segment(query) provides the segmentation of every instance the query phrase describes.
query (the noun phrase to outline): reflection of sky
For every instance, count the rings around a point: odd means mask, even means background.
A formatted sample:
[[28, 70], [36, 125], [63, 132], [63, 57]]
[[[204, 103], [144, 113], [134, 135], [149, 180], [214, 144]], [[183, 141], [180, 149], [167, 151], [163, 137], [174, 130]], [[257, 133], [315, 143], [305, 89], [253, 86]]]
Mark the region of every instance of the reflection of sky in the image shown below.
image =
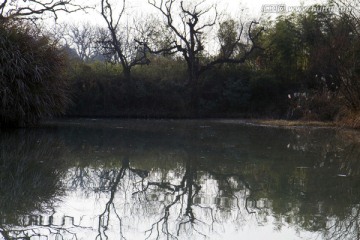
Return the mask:
[[[274, 225], [275, 221], [271, 216], [267, 217], [267, 224], [258, 224], [256, 217], [249, 215], [242, 222], [244, 225], [239, 226], [230, 220], [221, 224], [221, 226], [217, 226], [216, 231], [208, 233], [209, 239], [219, 239], [220, 237], [226, 239], [280, 239], [313, 239], [315, 235], [308, 232], [302, 231], [299, 232], [284, 223], [284, 225], [280, 231], [276, 230]], [[97, 228], [97, 216], [101, 213], [101, 209], [105, 207], [106, 201], [104, 198], [98, 199], [92, 197], [90, 198], [80, 198], [76, 196], [69, 196], [63, 200], [63, 204], [57, 209], [59, 215], [65, 215], [69, 213], [74, 217], [77, 224], [81, 221], [81, 225], [94, 228], [92, 231], [79, 231], [78, 239], [95, 239], [97, 233], [95, 229]], [[144, 231], [146, 231], [153, 222], [151, 221], [157, 221], [156, 217], [144, 219], [140, 216], [136, 216], [135, 218], [128, 219], [128, 225], [125, 225], [123, 229], [126, 239], [145, 239]], [[114, 237], [118, 236], [115, 229]]]
[[[9, 229], [30, 229], [55, 239], [55, 233], [61, 233], [67, 239], [72, 239], [76, 232], [78, 239], [95, 239], [98, 234], [99, 215], [103, 213], [110, 198], [111, 184], [119, 173], [122, 166], [128, 166], [126, 173], [119, 183], [108, 215], [104, 215], [104, 221], [109, 215], [109, 227], [105, 233], [112, 239], [120, 239], [120, 228], [126, 239], [145, 239], [149, 234], [144, 232], [164, 216], [164, 204], [168, 204], [175, 199], [172, 191], [151, 184], [144, 195], [140, 191], [150, 183], [170, 182], [172, 186], [180, 184], [186, 173], [191, 174], [184, 179], [188, 182], [194, 181], [202, 187], [194, 198], [193, 211], [196, 218], [195, 227], [199, 234], [187, 224], [183, 224], [179, 239], [204, 239], [200, 233], [208, 235], [208, 239], [313, 239], [332, 239], [331, 234], [343, 234], [338, 239], [352, 239], [358, 232], [355, 226], [358, 221], [358, 192], [358, 145], [349, 144], [332, 131], [322, 130], [311, 132], [305, 129], [280, 130], [267, 128], [229, 127], [195, 122], [196, 126], [210, 126], [196, 131], [188, 126], [185, 131], [168, 131], [172, 125], [158, 124], [158, 128], [144, 126], [147, 131], [137, 131], [113, 130], [112, 126], [127, 126], [125, 122], [110, 122], [107, 128], [80, 128], [75, 131], [63, 131], [59, 138], [66, 144], [61, 144], [59, 149], [62, 163], [68, 161], [69, 165], [59, 167], [62, 179], [60, 184], [66, 191], [60, 201], [54, 200], [54, 220], [52, 226], [43, 226], [50, 222], [51, 208], [46, 207], [44, 212], [33, 212], [34, 216], [23, 214], [13, 214], [22, 221], [3, 220], [1, 227]], [[170, 209], [169, 224], [169, 231], [175, 235], [180, 221], [187, 221], [184, 212], [188, 194], [184, 194], [183, 204], [177, 203]], [[9, 155], [36, 156], [36, 162], [41, 154], [45, 154], [44, 159], [54, 158], [53, 152], [38, 149], [34, 152], [28, 151], [13, 152]], [[26, 175], [30, 176], [28, 180], [35, 179], [40, 170], [35, 163]], [[345, 166], [352, 171], [351, 178], [337, 176]], [[34, 139], [47, 139], [49, 135], [34, 135], [27, 141], [32, 143]], [[3, 141], [5, 145], [13, 145], [14, 140], [10, 138]], [[317, 230], [317, 234], [308, 232], [302, 229]], [[149, 176], [143, 179], [139, 176], [147, 176], [145, 169], [150, 171]], [[338, 224], [327, 233], [326, 229]], [[149, 239], [155, 239], [154, 231]], [[148, 122], [140, 121], [141, 127]], [[12, 222], [22, 227], [11, 226]], [[183, 193], [185, 189], [180, 189], [178, 193]], [[340, 199], [332, 199], [335, 194]], [[162, 234], [160, 239], [164, 239], [166, 235]], [[51, 148], [58, 145], [48, 144]], [[104, 235], [104, 228], [99, 232]], [[349, 148], [355, 151], [344, 151]], [[125, 162], [129, 159], [129, 167]]]
[[[186, 231], [181, 230], [179, 239], [203, 239], [202, 234], [206, 235], [210, 239], [217, 239], [221, 238], [228, 239], [312, 239], [313, 235], [307, 232], [296, 229], [284, 222], [280, 230], [275, 226], [279, 223], [271, 216], [270, 209], [265, 209], [270, 215], [264, 215], [259, 212], [253, 214], [249, 214], [244, 207], [245, 203], [246, 193], [242, 190], [235, 193], [239, 200], [239, 210], [236, 206], [235, 199], [232, 199], [233, 204], [230, 209], [223, 208], [214, 204], [214, 199], [218, 197], [219, 192], [216, 180], [202, 176], [200, 180], [202, 188], [198, 195], [201, 203], [200, 207], [194, 206], [193, 209], [195, 215], [199, 220], [195, 225], [196, 230], [201, 232], [201, 235], [189, 228], [189, 223]], [[153, 223], [159, 220], [163, 215], [162, 205], [157, 202], [160, 200], [169, 201], [173, 200], [172, 196], [164, 197], [159, 196], [162, 192], [156, 191], [156, 188], [148, 189], [147, 195], [150, 201], [146, 201], [142, 196], [135, 196], [131, 194], [136, 188], [134, 185], [134, 176], [127, 174], [121, 181], [115, 194], [114, 205], [110, 211], [109, 229], [105, 232], [109, 239], [119, 239], [120, 226], [120, 221], [116, 216], [117, 213], [121, 220], [122, 225], [121, 229], [126, 239], [144, 239], [148, 236], [143, 233], [150, 229]], [[77, 235], [78, 239], [95, 239], [98, 234], [98, 230], [99, 215], [103, 212], [111, 194], [100, 192], [88, 192], [86, 195], [82, 189], [68, 191], [56, 209], [55, 217], [70, 216], [74, 217], [74, 224], [84, 227], [84, 229], [76, 228], [72, 230], [78, 233]], [[177, 216], [181, 210], [181, 204], [177, 204], [170, 210], [169, 225], [170, 231], [176, 235]], [[150, 175], [148, 181], [156, 181], [163, 178], [162, 173], [154, 171]], [[181, 179], [175, 177], [174, 171], [167, 174], [172, 178], [172, 182], [180, 183]], [[151, 197], [153, 193], [158, 193], [158, 201], [151, 201]], [[155, 239], [154, 231], [149, 239]], [[214, 216], [214, 223], [212, 224], [211, 216]], [[166, 236], [161, 234], [160, 240]], [[212, 215], [207, 207], [212, 209]]]

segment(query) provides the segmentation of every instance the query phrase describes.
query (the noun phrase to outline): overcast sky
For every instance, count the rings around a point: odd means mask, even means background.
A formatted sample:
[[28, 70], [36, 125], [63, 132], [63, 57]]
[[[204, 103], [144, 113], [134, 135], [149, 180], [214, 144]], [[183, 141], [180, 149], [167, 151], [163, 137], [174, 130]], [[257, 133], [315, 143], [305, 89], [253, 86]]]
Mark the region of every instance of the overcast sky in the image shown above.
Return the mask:
[[[306, 6], [316, 3], [323, 3], [327, 0], [308, 0], [304, 1], [298, 0], [205, 0], [208, 2], [213, 2], [217, 4], [219, 9], [224, 12], [232, 16], [236, 17], [240, 17], [239, 15], [248, 19], [264, 17], [264, 14], [262, 14], [262, 8], [264, 5], [275, 4], [285, 4], [287, 7], [292, 6], [299, 6], [302, 4]], [[80, 3], [83, 5], [90, 5], [96, 8], [93, 10], [88, 10], [88, 14], [80, 13], [80, 12], [67, 15], [60, 15], [59, 21], [62, 22], [89, 22], [100, 25], [104, 24], [104, 21], [101, 17], [99, 13], [100, 9], [100, 0], [75, 0], [76, 3]], [[152, 13], [158, 13], [156, 9], [148, 4], [148, 0], [127, 0], [127, 14], [130, 15], [137, 16], [144, 15]], [[123, 1], [117, 0], [112, 0], [115, 2], [121, 2]], [[246, 13], [242, 12], [242, 9], [245, 9]], [[269, 14], [273, 16], [276, 16], [276, 14]]]

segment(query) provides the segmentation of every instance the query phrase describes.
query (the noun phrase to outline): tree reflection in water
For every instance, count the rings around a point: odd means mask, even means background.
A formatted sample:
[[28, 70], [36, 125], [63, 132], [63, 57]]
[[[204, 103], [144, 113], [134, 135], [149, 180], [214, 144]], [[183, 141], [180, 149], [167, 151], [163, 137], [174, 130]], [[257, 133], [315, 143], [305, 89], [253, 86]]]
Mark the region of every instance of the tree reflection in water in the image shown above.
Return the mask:
[[[350, 136], [328, 130], [292, 129], [288, 130], [216, 125], [200, 129], [198, 122], [183, 126], [176, 126], [176, 131], [172, 129], [172, 125], [150, 131], [151, 127], [126, 125], [128, 130], [115, 130], [111, 128], [65, 128], [55, 133], [47, 129], [24, 133], [2, 134], [0, 138], [0, 189], [1, 233], [4, 239], [25, 239], [40, 235], [49, 238], [56, 235], [65, 239], [185, 239], [218, 238], [230, 228], [237, 229], [241, 235], [241, 228], [250, 224], [261, 227], [273, 224], [278, 233], [289, 227], [299, 232], [313, 233], [324, 239], [359, 239], [360, 184], [359, 141], [352, 141]], [[92, 206], [89, 202], [94, 201], [93, 212], [81, 212], [79, 217], [68, 207], [63, 215], [58, 215], [59, 205], [70, 205], [82, 198], [88, 199], [87, 205]], [[83, 217], [94, 221], [79, 221]], [[290, 238], [300, 237], [292, 234]], [[76, 197], [65, 198], [71, 195]]]
[[[174, 232], [173, 234], [169, 228], [169, 224], [170, 210], [174, 205], [178, 204], [180, 209], [177, 217], [175, 220], [176, 228], [176, 236], [179, 236], [181, 229], [186, 230], [188, 224], [191, 225], [191, 228], [198, 233], [205, 236], [200, 231], [196, 229], [195, 224], [200, 223], [206, 224], [206, 223], [196, 218], [193, 211], [193, 207], [201, 207], [194, 203], [194, 199], [198, 194], [202, 186], [196, 183], [196, 179], [197, 175], [196, 170], [196, 165], [191, 161], [187, 159], [185, 166], [185, 171], [184, 175], [179, 184], [173, 184], [169, 182], [163, 182], [165, 181], [157, 182], [148, 182], [147, 186], [143, 189], [142, 193], [146, 193], [149, 187], [156, 187], [163, 190], [168, 194], [172, 194], [171, 201], [165, 202], [165, 200], [162, 204], [162, 208], [161, 210], [163, 215], [159, 220], [152, 224], [151, 228], [145, 231], [146, 234], [148, 234], [147, 239], [151, 237], [154, 232], [157, 239], [162, 231], [168, 237], [176, 238]], [[203, 208], [206, 209], [213, 210], [210, 208]]]
[[64, 226], [66, 217], [63, 218], [61, 223], [57, 226], [54, 217], [55, 209], [54, 205], [64, 193], [64, 189], [61, 183], [61, 179], [65, 174], [67, 169], [64, 163], [60, 159], [62, 154], [60, 150], [61, 142], [46, 131], [32, 131], [18, 130], [9, 132], [2, 132], [0, 140], [0, 233], [3, 239], [30, 239], [43, 237], [46, 239], [50, 236], [65, 237], [63, 236], [75, 238], [76, 234]]
[[[111, 174], [115, 179], [109, 181], [110, 196], [105, 206], [105, 209], [99, 217], [99, 226], [97, 239], [108, 239], [106, 232], [109, 228], [109, 222], [111, 211], [115, 215], [119, 222], [119, 230], [121, 237], [125, 239], [122, 228], [122, 219], [119, 213], [119, 209], [125, 209], [127, 202], [124, 202], [124, 206], [115, 206], [114, 199], [116, 193], [124, 195], [131, 195], [132, 199], [132, 205], [135, 205], [142, 213], [136, 213], [137, 217], [146, 217], [146, 209], [152, 208], [157, 211], [151, 211], [147, 214], [158, 216], [160, 217], [153, 223], [149, 229], [145, 230], [146, 239], [153, 237], [157, 239], [163, 234], [168, 238], [178, 239], [182, 231], [188, 231], [192, 230], [201, 235], [206, 236], [201, 231], [196, 228], [196, 224], [208, 225], [210, 228], [215, 220], [213, 214], [213, 208], [200, 205], [193, 200], [198, 196], [201, 187], [197, 182], [197, 175], [196, 164], [189, 160], [185, 162], [185, 167], [183, 176], [178, 184], [172, 182], [166, 179], [159, 181], [153, 181], [150, 175], [148, 180], [149, 171], [131, 168], [126, 157], [121, 168], [116, 174]], [[193, 210], [194, 206], [204, 211], [209, 211], [211, 218], [209, 223], [205, 222], [209, 219], [201, 219], [196, 216]], [[130, 184], [132, 188], [128, 186], [126, 182], [121, 184], [120, 181], [124, 179], [127, 172], [129, 177], [133, 180]], [[103, 173], [100, 175], [106, 175], [108, 181], [110, 174]], [[152, 204], [158, 205], [158, 208], [150, 205]], [[200, 216], [205, 213], [199, 213]]]
[[[109, 238], [106, 232], [109, 228], [111, 211], [113, 211], [116, 217], [119, 222], [119, 239], [125, 239], [123, 232], [122, 219], [117, 210], [117, 207], [114, 202], [115, 195], [118, 190], [119, 185], [121, 180], [124, 179], [127, 171], [129, 175], [134, 174], [141, 178], [141, 184], [143, 184], [144, 180], [148, 175], [148, 171], [136, 169], [130, 167], [129, 160], [126, 156], [122, 161], [122, 166], [119, 171], [113, 170], [111, 172], [107, 171], [102, 171], [99, 176], [99, 179], [101, 179], [100, 189], [109, 189], [110, 193], [109, 199], [106, 203], [104, 211], [99, 215], [98, 220], [98, 234], [95, 239], [107, 239]], [[123, 194], [127, 194], [124, 191]]]

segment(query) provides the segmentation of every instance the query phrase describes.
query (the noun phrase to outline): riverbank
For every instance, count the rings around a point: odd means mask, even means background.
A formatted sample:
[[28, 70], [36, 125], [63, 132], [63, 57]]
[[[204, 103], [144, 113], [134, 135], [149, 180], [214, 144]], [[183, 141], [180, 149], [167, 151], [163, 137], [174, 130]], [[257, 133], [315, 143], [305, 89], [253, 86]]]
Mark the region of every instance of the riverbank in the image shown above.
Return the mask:
[[298, 126], [307, 127], [325, 127], [329, 128], [338, 127], [339, 125], [334, 122], [311, 121], [301, 120], [288, 120], [268, 119], [254, 119], [256, 120], [252, 120], [248, 121], [251, 122], [255, 124], [272, 126], [285, 127], [300, 127]]
[[262, 126], [275, 127], [287, 128], [298, 127], [303, 127], [326, 128], [334, 128], [345, 129], [356, 130], [356, 131], [360, 130], [360, 129], [359, 125], [354, 125], [343, 123], [345, 122], [325, 121], [299, 120], [291, 120], [271, 119], [225, 119], [220, 121], [227, 123], [236, 123], [248, 125]]
[[358, 118], [352, 121], [322, 121], [294, 120], [290, 120], [268, 119], [252, 119], [254, 120], [250, 120], [246, 121], [252, 124], [268, 126], [281, 127], [311, 127], [332, 128], [338, 128], [356, 130], [360, 130], [360, 126]]

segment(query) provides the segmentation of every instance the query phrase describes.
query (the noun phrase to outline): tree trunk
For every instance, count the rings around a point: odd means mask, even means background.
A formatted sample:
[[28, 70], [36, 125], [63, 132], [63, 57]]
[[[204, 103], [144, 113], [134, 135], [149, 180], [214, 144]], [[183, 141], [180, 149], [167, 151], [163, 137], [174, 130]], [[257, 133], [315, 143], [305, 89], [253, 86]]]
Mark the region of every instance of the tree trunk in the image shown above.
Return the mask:
[[126, 82], [131, 82], [131, 69], [129, 67], [123, 66], [123, 75], [125, 79]]
[[196, 73], [196, 69], [194, 69], [194, 65], [190, 63], [188, 74], [189, 79], [190, 95], [190, 107], [192, 116], [197, 117], [201, 116], [200, 115], [200, 98], [199, 83], [198, 74]]

